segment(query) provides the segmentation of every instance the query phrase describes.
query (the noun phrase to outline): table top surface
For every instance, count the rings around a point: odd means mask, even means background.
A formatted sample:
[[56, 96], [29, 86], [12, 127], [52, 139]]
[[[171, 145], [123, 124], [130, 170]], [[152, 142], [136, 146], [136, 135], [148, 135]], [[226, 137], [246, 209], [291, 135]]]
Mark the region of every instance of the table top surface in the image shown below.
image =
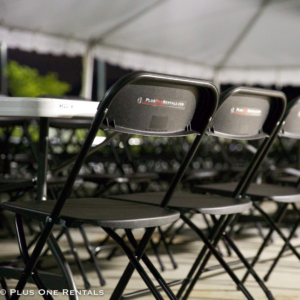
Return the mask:
[[79, 100], [60, 99], [54, 98], [36, 98], [14, 97], [0, 97], [0, 116], [21, 117], [38, 117], [61, 118], [92, 118], [95, 116], [99, 103], [98, 102]]

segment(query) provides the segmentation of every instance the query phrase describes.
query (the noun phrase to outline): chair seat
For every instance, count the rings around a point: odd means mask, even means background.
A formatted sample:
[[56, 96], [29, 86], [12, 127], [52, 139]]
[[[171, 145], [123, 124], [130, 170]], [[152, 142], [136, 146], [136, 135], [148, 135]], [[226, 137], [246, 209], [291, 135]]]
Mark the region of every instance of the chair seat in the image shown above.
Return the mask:
[[[22, 190], [35, 187], [37, 183], [36, 179], [22, 179], [18, 178], [14, 179], [8, 178], [10, 179], [0, 179], [0, 192], [9, 192], [18, 190]], [[64, 185], [66, 181], [67, 177], [52, 177], [48, 179], [47, 180], [47, 186], [50, 187], [60, 187]], [[80, 184], [84, 182], [83, 181], [79, 176], [75, 181], [76, 184]]]
[[[67, 227], [77, 227], [82, 224], [86, 223], [98, 226], [113, 228], [119, 228], [128, 229], [152, 227], [165, 225], [176, 221], [179, 217], [179, 212], [172, 210], [143, 204], [99, 198], [81, 198], [79, 199], [68, 199], [65, 204], [60, 215], [60, 220], [65, 222]], [[32, 201], [26, 201], [6, 202], [1, 205], [3, 209], [34, 219], [41, 221], [45, 221], [45, 218], [50, 215], [56, 202], [49, 200], [47, 201], [38, 202]]]
[[[251, 200], [261, 200], [267, 198], [273, 200], [277, 202], [291, 203], [295, 202], [300, 201], [300, 189], [296, 188], [270, 184], [258, 184], [252, 183], [250, 186], [246, 194], [251, 197]], [[209, 192], [210, 193], [217, 194], [225, 196], [231, 196], [237, 185], [236, 181], [230, 183], [210, 184], [202, 185], [198, 185], [194, 187], [193, 191], [197, 193]]]
[[139, 182], [143, 182], [147, 181], [158, 180], [159, 176], [155, 173], [133, 173], [131, 174], [118, 175], [116, 174], [92, 174], [80, 175], [81, 178], [85, 181], [93, 182], [98, 184], [105, 183], [109, 181], [112, 181], [118, 183]]
[[[252, 202], [247, 200], [239, 200], [220, 196], [212, 195], [201, 195], [185, 192], [175, 192], [168, 206], [168, 207], [182, 211], [192, 211], [200, 213], [209, 214], [231, 214], [240, 213], [252, 207]], [[142, 193], [112, 196], [113, 199], [129, 201], [142, 203], [154, 205], [159, 205], [161, 202], [165, 194], [164, 192], [153, 192], [151, 193]]]

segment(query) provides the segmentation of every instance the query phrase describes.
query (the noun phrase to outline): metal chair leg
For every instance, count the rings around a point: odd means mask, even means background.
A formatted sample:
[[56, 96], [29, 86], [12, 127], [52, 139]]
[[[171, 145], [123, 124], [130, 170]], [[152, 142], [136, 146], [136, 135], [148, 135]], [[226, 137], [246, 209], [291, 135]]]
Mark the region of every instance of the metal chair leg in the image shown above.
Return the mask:
[[[146, 284], [153, 295], [157, 300], [163, 300], [163, 298], [156, 288], [151, 280], [143, 268], [138, 261], [142, 256], [149, 240], [149, 231], [146, 232], [135, 254], [131, 250], [124, 242], [122, 238], [109, 228], [103, 228], [121, 247], [124, 251], [130, 260], [130, 264], [133, 268], [133, 270], [137, 270], [143, 280]], [[127, 280], [129, 281], [128, 277], [126, 281], [123, 282], [121, 277], [121, 279], [110, 299], [113, 300], [119, 300], [121, 297], [125, 289], [127, 284]], [[120, 288], [116, 294], [116, 289], [118, 289]], [[122, 293], [120, 295], [121, 289]], [[143, 250], [141, 254], [141, 250]]]
[[[271, 238], [272, 235], [275, 229], [272, 227], [271, 227], [268, 234], [265, 238], [257, 253], [251, 263], [251, 267], [253, 268], [259, 259], [261, 254]], [[284, 204], [280, 210], [279, 210], [277, 215], [275, 219], [275, 221], [278, 225], [281, 222], [287, 210], [288, 206], [288, 204]], [[249, 271], [247, 270], [242, 280], [243, 284], [244, 283], [249, 275]]]
[[86, 289], [89, 289], [91, 286], [87, 278], [86, 273], [81, 260], [79, 257], [78, 253], [72, 238], [70, 232], [68, 228], [66, 228], [65, 232], [70, 248], [75, 259], [77, 265], [79, 269], [81, 275], [83, 279], [84, 283]]
[[158, 227], [159, 232], [161, 236], [163, 242], [167, 252], [169, 256], [174, 269], [177, 269], [178, 267], [178, 266], [174, 259], [173, 253], [167, 242], [165, 238], [164, 232], [162, 231], [160, 227]]
[[226, 240], [242, 262], [250, 273], [260, 286], [266, 295], [269, 300], [275, 300], [275, 299], [269, 289], [268, 289], [260, 278], [251, 266], [247, 260], [242, 254], [231, 238], [229, 237], [225, 231], [222, 233]]
[[[130, 262], [129, 262], [115, 289], [112, 294], [110, 300], [120, 300], [128, 283], [130, 280], [135, 269], [134, 265]], [[148, 243], [152, 236], [155, 230], [155, 227], [150, 227], [152, 228], [147, 228], [146, 231], [137, 248], [135, 254], [136, 259], [140, 259], [144, 253]], [[112, 235], [111, 231], [109, 231], [110, 236]]]
[[103, 287], [106, 283], [101, 272], [100, 267], [92, 247], [85, 232], [85, 231], [81, 225], [79, 228], [79, 229], [83, 238], [86, 248], [89, 254], [95, 268], [95, 270], [99, 279], [101, 287], [102, 285]]
[[[117, 246], [113, 248], [110, 253], [107, 257], [107, 260], [111, 260], [117, 251], [119, 247]], [[123, 234], [122, 237], [123, 241], [126, 236], [126, 234]]]
[[[26, 240], [23, 225], [22, 219], [21, 215], [16, 214], [15, 219], [16, 228], [18, 241], [20, 253], [23, 260], [24, 264], [27, 264], [29, 260], [29, 256], [27, 248]], [[46, 291], [47, 289], [40, 278], [38, 274], [38, 273], [37, 269], [33, 269], [31, 276], [33, 279], [39, 290], [43, 290]], [[46, 294], [42, 297], [46, 300], [53, 300], [53, 298], [50, 294], [48, 295]]]
[[[53, 234], [50, 234], [50, 235], [47, 241], [49, 247], [60, 269], [62, 274], [66, 281], [69, 287], [69, 289], [73, 291], [77, 291], [72, 272], [69, 265], [64, 256]], [[69, 299], [72, 300], [79, 300], [78, 296], [75, 292], [75, 295], [69, 295]]]
[[0, 284], [2, 288], [5, 292], [5, 298], [6, 300], [10, 300], [10, 295], [8, 287], [4, 278], [2, 277], [0, 277]]
[[[219, 254], [214, 245], [217, 244], [219, 238], [220, 239], [222, 235], [222, 230], [220, 229], [219, 233], [215, 240], [214, 239], [214, 244], [211, 244], [210, 242], [198, 227], [190, 220], [183, 215], [181, 217], [199, 236], [208, 248], [210, 250], [207, 254], [203, 261], [203, 262], [198, 271], [200, 273], [199, 276], [201, 275], [201, 269], [204, 268], [209, 259], [212, 253], [212, 255], [214, 255], [219, 262], [223, 267], [228, 274], [236, 284], [239, 289], [240, 290], [241, 290], [248, 300], [254, 300], [254, 299], [249, 292], [231, 269]], [[226, 221], [223, 224], [222, 228], [228, 225], [232, 218], [228, 217]], [[183, 298], [183, 299], [187, 299], [188, 294], [185, 294]]]
[[[171, 300], [172, 299], [177, 300], [177, 298], [168, 285], [154, 266], [146, 254], [144, 253], [142, 257], [141, 258], [149, 270], [151, 272], [162, 288]], [[137, 249], [138, 245], [137, 241], [136, 240], [133, 235], [131, 230], [125, 230], [129, 241], [134, 248]]]
[[159, 242], [156, 243], [156, 245], [151, 237], [150, 242], [150, 243], [154, 252], [155, 256], [156, 256], [162, 272], [165, 271], [165, 267], [161, 259], [160, 255], [158, 251]]
[[277, 224], [261, 209], [259, 209], [259, 212], [268, 220], [270, 224], [275, 230], [287, 245], [290, 249], [295, 255], [300, 261], [300, 255], [295, 248], [284, 235], [281, 231]]
[[[288, 247], [288, 243], [286, 241], [285, 243], [278, 255], [275, 259], [272, 265], [268, 271], [264, 278], [265, 281], [269, 281], [268, 280], [271, 274], [278, 262], [281, 257], [285, 251]], [[292, 229], [288, 238], [287, 239], [289, 243], [291, 239], [292, 239], [297, 229], [300, 224], [300, 214], [295, 204], [294, 203], [292, 204], [295, 211], [296, 211], [298, 215], [298, 219], [296, 223], [294, 225]]]
[[[202, 260], [208, 249], [209, 248], [205, 245], [204, 245], [201, 250], [198, 256], [188, 274], [179, 290], [176, 297], [180, 298], [187, 287], [189, 283], [191, 283], [193, 276], [200, 264]], [[218, 220], [219, 224], [214, 226], [211, 228], [208, 239], [210, 241], [214, 240], [217, 236], [221, 227], [225, 221], [225, 217], [223, 216], [224, 217], [220, 216], [222, 217]], [[193, 288], [193, 286], [195, 284], [191, 284]]]

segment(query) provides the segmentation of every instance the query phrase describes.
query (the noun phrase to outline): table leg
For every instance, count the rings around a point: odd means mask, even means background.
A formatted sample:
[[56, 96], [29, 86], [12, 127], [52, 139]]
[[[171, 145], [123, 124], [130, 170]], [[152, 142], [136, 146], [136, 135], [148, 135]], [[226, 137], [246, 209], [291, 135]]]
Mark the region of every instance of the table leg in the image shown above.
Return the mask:
[[48, 138], [49, 124], [49, 119], [45, 117], [41, 117], [40, 120], [40, 130], [39, 143], [38, 164], [38, 168], [37, 189], [37, 201], [43, 201], [47, 200], [47, 170], [48, 148], [48, 142], [49, 136]]

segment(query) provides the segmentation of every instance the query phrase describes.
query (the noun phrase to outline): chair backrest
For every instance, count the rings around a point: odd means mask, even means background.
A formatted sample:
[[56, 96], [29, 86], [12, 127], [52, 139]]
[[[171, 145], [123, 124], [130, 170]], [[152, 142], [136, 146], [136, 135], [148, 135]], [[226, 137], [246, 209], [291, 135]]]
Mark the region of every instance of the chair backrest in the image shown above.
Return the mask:
[[66, 200], [70, 195], [74, 183], [91, 145], [100, 127], [106, 130], [150, 136], [165, 136], [169, 137], [182, 135], [197, 134], [196, 138], [189, 153], [175, 176], [169, 189], [160, 206], [166, 206], [176, 186], [182, 177], [187, 167], [200, 143], [205, 132], [218, 106], [218, 92], [216, 87], [211, 82], [200, 80], [160, 74], [141, 72], [136, 72], [123, 77], [108, 90], [100, 103], [88, 134], [80, 152], [77, 158], [51, 215], [55, 220], [58, 216]]
[[246, 140], [266, 138], [260, 146], [249, 165], [245, 171], [232, 196], [237, 197], [243, 196], [247, 190], [256, 173], [267, 154], [282, 124], [286, 108], [286, 100], [285, 96], [282, 92], [270, 90], [242, 87], [238, 87], [229, 89], [220, 95], [220, 106], [213, 120], [209, 126], [208, 134], [233, 139]]
[[101, 104], [106, 105], [110, 102], [108, 111], [105, 119], [102, 128], [126, 133], [153, 136], [175, 136], [201, 133], [208, 121], [207, 116], [211, 116], [215, 110], [218, 97], [218, 92], [212, 83], [206, 81], [159, 74], [136, 72], [124, 77], [111, 88], [105, 96]]
[[284, 137], [296, 139], [300, 139], [300, 97], [297, 97], [297, 98], [289, 102], [287, 109], [286, 116], [283, 123], [282, 127], [279, 133], [279, 136]]
[[282, 114], [285, 104], [285, 97], [283, 93], [277, 91], [260, 89], [243, 87], [235, 87], [226, 91], [220, 95], [220, 106], [211, 124], [208, 134], [220, 137], [235, 139], [246, 140], [263, 138], [271, 134]]

